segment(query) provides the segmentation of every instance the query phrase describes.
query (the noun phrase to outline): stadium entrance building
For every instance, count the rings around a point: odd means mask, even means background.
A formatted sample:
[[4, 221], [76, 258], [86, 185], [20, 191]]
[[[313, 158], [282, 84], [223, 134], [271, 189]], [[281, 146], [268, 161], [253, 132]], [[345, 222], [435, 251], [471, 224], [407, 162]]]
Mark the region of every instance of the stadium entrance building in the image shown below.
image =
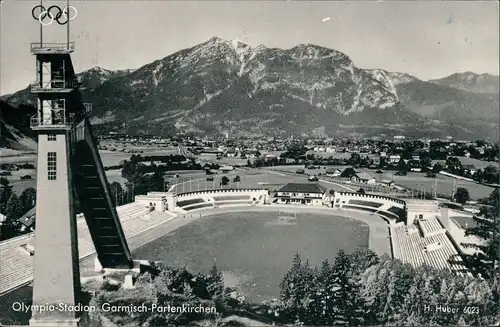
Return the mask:
[[326, 189], [320, 185], [316, 183], [289, 183], [277, 191], [276, 196], [278, 204], [292, 204], [301, 205], [322, 206], [324, 197], [326, 193]]

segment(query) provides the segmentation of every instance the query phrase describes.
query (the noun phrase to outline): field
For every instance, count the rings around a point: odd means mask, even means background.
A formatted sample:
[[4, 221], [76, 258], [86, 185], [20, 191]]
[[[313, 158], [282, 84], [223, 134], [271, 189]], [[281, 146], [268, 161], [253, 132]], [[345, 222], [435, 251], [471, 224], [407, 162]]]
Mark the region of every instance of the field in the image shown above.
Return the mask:
[[[462, 157], [457, 157], [460, 161], [462, 165], [474, 165], [476, 169], [482, 169], [482, 170], [488, 166], [498, 166], [498, 164], [494, 162], [492, 162], [484, 161], [472, 158]], [[436, 160], [432, 163], [439, 162], [444, 165], [445, 161], [446, 160]]]
[[[133, 154], [131, 153], [122, 152], [118, 151], [100, 150], [99, 152], [101, 156], [103, 166], [111, 166], [118, 165], [124, 160], [129, 160]], [[126, 150], [127, 149], [134, 150], [141, 150], [144, 152], [139, 154], [142, 156], [158, 156], [163, 155], [178, 154], [177, 148], [166, 148], [155, 146], [145, 146], [137, 147], [127, 146]], [[118, 148], [123, 148], [123, 146], [118, 146]]]
[[297, 213], [297, 222], [285, 224], [278, 222], [276, 213], [249, 212], [220, 214], [203, 218], [180, 228], [134, 251], [134, 257], [150, 260], [161, 260], [173, 267], [185, 267], [192, 272], [208, 272], [214, 263], [223, 271], [226, 285], [239, 288], [250, 299], [259, 301], [279, 296], [279, 283], [292, 264], [293, 257], [297, 252], [312, 265], [318, 265], [325, 259], [331, 260], [339, 249], [351, 251], [360, 246], [368, 247], [368, 226], [360, 221], [348, 218], [306, 213]]
[[[397, 185], [417, 190], [421, 189], [429, 192], [434, 188], [435, 178], [426, 178], [424, 174], [411, 172], [406, 176], [394, 176], [392, 171], [388, 171], [383, 174], [376, 174], [373, 170], [365, 169], [357, 169], [361, 172], [363, 171], [371, 173], [377, 180], [394, 180]], [[268, 188], [285, 184], [294, 180], [290, 177], [284, 178], [279, 176], [266, 173], [266, 178], [259, 177], [255, 178], [242, 173], [237, 173], [241, 177], [245, 176], [238, 187], [263, 187], [268, 182]], [[36, 171], [23, 170], [8, 178], [18, 194], [28, 187], [35, 187]], [[468, 189], [472, 200], [487, 197], [494, 189], [490, 187], [463, 180], [455, 180], [456, 187], [464, 187]], [[103, 166], [119, 165], [123, 160], [128, 160], [132, 154], [128, 153], [105, 150], [100, 150]], [[134, 147], [129, 145], [126, 149], [143, 150], [142, 156], [177, 154], [177, 148], [166, 148], [155, 146], [148, 146]], [[220, 176], [216, 175], [214, 183], [208, 181], [205, 187], [205, 180], [206, 176], [198, 174], [190, 177], [196, 181], [184, 185], [193, 190], [198, 188], [198, 182], [201, 188], [212, 188], [219, 184]], [[454, 179], [449, 177], [438, 175], [437, 180], [437, 193], [448, 195], [452, 195]], [[36, 155], [32, 154], [2, 157], [2, 163], [23, 163], [28, 162], [36, 164]], [[463, 164], [472, 164], [481, 169], [494, 163], [481, 161], [463, 157], [458, 157]], [[120, 170], [106, 171], [110, 183], [116, 181], [124, 184], [125, 180], [120, 175]], [[230, 158], [223, 158], [217, 162], [221, 164], [242, 165], [246, 164], [246, 159]], [[332, 153], [318, 152], [314, 154], [329, 156], [336, 158], [348, 158], [351, 153]], [[283, 166], [275, 167], [276, 170], [294, 172], [298, 169], [303, 168], [302, 164], [292, 166]], [[306, 169], [306, 174], [313, 174], [324, 173], [325, 169], [321, 168], [312, 170]], [[26, 174], [32, 175], [33, 181], [21, 181], [19, 177]], [[306, 177], [298, 177], [294, 181], [307, 182]], [[350, 166], [331, 166], [342, 170]], [[120, 144], [117, 148], [124, 148]], [[326, 187], [332, 187], [328, 183]], [[188, 177], [183, 177], [185, 181]]]
[[[236, 170], [226, 175], [230, 179], [230, 183], [222, 188], [220, 185], [220, 181], [224, 175], [222, 174], [210, 175], [215, 179], [212, 181], [206, 181], [207, 175], [203, 174], [187, 174], [180, 177], [171, 179], [171, 184], [179, 184], [174, 187], [173, 192], [181, 193], [199, 190], [223, 188], [249, 188], [268, 189], [273, 192], [288, 183], [311, 183], [307, 181], [307, 176], [296, 176], [280, 175], [270, 171], [260, 170], [254, 170], [248, 171], [240, 170]], [[340, 186], [329, 183], [320, 182], [318, 183], [328, 189], [342, 190], [347, 191], [345, 187]], [[233, 183], [234, 176], [239, 176], [241, 181], [238, 183]]]
[[[424, 173], [410, 172], [405, 176], [399, 176], [393, 175], [393, 171], [386, 171], [382, 174], [378, 174], [372, 170], [364, 168], [360, 168], [356, 171], [369, 173], [379, 181], [384, 180], [392, 180], [398, 185], [416, 190], [421, 189], [427, 192], [433, 190], [435, 183], [435, 178], [426, 178]], [[437, 182], [437, 194], [451, 195], [453, 190], [454, 181], [456, 188], [461, 187], [468, 189], [472, 200], [488, 197], [494, 188], [468, 181], [460, 180], [438, 174], [436, 178]], [[275, 167], [275, 169], [290, 172], [295, 172], [298, 168], [303, 169], [304, 165], [295, 165], [293, 166], [283, 166]], [[312, 174], [325, 173], [325, 170], [322, 165], [320, 169], [305, 169], [305, 174]], [[342, 170], [351, 166], [331, 166]]]

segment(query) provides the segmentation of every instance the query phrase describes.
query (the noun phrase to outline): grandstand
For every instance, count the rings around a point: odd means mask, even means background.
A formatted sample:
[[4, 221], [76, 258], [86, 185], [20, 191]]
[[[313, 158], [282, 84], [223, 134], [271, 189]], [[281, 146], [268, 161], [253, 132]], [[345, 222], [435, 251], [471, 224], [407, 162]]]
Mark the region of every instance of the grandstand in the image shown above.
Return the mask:
[[411, 265], [415, 267], [426, 265], [455, 272], [461, 275], [466, 274], [470, 275], [463, 263], [463, 261], [457, 250], [440, 224], [437, 218], [430, 218], [426, 220], [418, 223], [418, 227], [412, 224], [407, 226], [403, 222], [390, 226], [391, 241], [393, 249], [393, 257]]
[[[468, 273], [452, 239], [453, 231], [449, 232], [436, 208], [436, 203], [426, 202], [412, 203], [412, 214], [418, 217], [414, 225], [400, 220], [406, 209], [406, 201], [385, 196], [347, 192], [335, 192], [332, 203], [327, 205], [335, 208], [367, 212], [384, 218], [389, 224], [393, 257], [413, 266], [428, 265], [440, 269], [447, 269], [461, 274]], [[166, 221], [180, 214], [195, 210], [222, 207], [237, 207], [258, 204], [266, 204], [268, 191], [264, 189], [245, 189], [227, 190], [207, 190], [177, 194], [166, 192], [150, 192], [151, 194], [136, 197], [135, 202], [116, 208], [124, 234], [129, 238]], [[33, 233], [0, 243], [0, 255], [2, 262], [0, 269], [0, 295], [31, 281], [33, 272], [33, 237]], [[80, 214], [77, 218], [79, 256], [80, 260], [96, 252], [84, 217]], [[294, 220], [298, 217], [294, 210], [279, 209], [278, 219], [283, 220]], [[151, 205], [153, 199], [164, 204], [169, 201], [169, 205]], [[419, 213], [420, 208], [424, 214]]]
[[405, 202], [402, 200], [390, 197], [370, 194], [363, 194], [351, 192], [335, 192], [333, 199], [333, 208], [356, 210], [363, 211], [378, 215], [385, 219], [390, 225], [401, 220], [405, 213]]
[[[32, 281], [33, 275], [33, 257], [30, 253], [29, 249], [33, 246], [33, 239], [34, 233], [31, 233], [0, 243], [0, 256], [1, 260], [0, 273], [0, 295]], [[151, 211], [141, 203], [134, 202], [123, 206], [117, 207], [117, 212], [126, 237], [129, 238], [147, 229], [171, 219], [173, 215], [167, 212]], [[96, 252], [90, 234], [89, 230], [82, 215], [78, 215], [77, 220], [79, 255], [80, 260]], [[142, 219], [148, 214], [149, 219]]]
[[456, 233], [448, 230], [447, 215], [439, 205], [438, 201], [418, 200], [403, 200], [390, 197], [371, 194], [364, 194], [349, 192], [335, 192], [333, 202], [333, 208], [362, 211], [381, 216], [389, 223], [390, 235], [393, 257], [413, 266], [429, 265], [438, 269], [445, 269], [462, 274], [469, 274], [459, 254], [462, 250], [456, 247], [457, 243], [453, 238]]

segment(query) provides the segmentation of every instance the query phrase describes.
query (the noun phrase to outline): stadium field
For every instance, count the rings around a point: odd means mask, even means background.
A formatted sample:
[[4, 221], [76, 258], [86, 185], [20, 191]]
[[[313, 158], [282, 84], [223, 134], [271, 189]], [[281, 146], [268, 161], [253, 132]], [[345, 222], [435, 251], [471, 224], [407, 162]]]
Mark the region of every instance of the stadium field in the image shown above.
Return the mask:
[[253, 212], [220, 213], [197, 220], [174, 231], [134, 251], [134, 257], [151, 260], [160, 260], [173, 267], [186, 267], [189, 271], [208, 272], [214, 263], [224, 272], [226, 286], [237, 287], [250, 299], [259, 301], [278, 296], [280, 282], [286, 272], [292, 265], [293, 256], [298, 253], [312, 265], [320, 264], [324, 259], [333, 259], [340, 248], [350, 252], [358, 247], [368, 247], [369, 231], [368, 225], [355, 219], [323, 214], [300, 212], [296, 213], [297, 221], [285, 223], [277, 218], [279, 214], [275, 212]]

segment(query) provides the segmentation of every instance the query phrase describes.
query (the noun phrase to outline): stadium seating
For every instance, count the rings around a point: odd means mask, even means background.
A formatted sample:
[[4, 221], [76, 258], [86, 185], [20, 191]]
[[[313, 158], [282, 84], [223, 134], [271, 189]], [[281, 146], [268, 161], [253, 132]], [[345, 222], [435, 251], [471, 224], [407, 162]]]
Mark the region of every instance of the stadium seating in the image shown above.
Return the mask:
[[423, 236], [424, 237], [428, 237], [440, 234], [442, 234], [446, 233], [446, 231], [441, 225], [438, 219], [436, 218], [430, 218], [432, 219], [418, 220], [417, 219], [419, 228]]
[[200, 198], [196, 198], [194, 199], [189, 199], [177, 202], [177, 206], [181, 207], [181, 208], [195, 204], [204, 203], [205, 201], [204, 199]]
[[196, 204], [184, 207], [183, 209], [187, 211], [189, 211], [197, 209], [205, 208], [209, 207], [213, 207], [213, 204], [211, 203], [198, 203], [200, 204]]
[[215, 205], [219, 207], [222, 206], [239, 205], [249, 205], [253, 204], [253, 201], [251, 200], [242, 200], [240, 201], [224, 201], [216, 202]]
[[442, 227], [435, 217], [426, 221], [426, 229], [439, 233], [424, 237], [420, 234], [418, 229], [414, 225], [409, 226], [399, 223], [391, 226], [391, 240], [393, 252], [393, 257], [411, 265], [415, 267], [426, 265], [445, 270], [450, 270], [460, 274], [469, 274], [463, 263], [463, 261], [445, 231], [441, 231]]
[[354, 199], [349, 199], [348, 202], [349, 204], [362, 206], [366, 206], [376, 208], [380, 208], [383, 204], [384, 203], [369, 201]]
[[362, 207], [363, 206], [349, 205], [344, 204], [342, 207], [344, 209], [350, 209], [355, 210], [366, 211], [371, 213], [375, 213], [379, 211], [378, 210], [374, 208]]
[[399, 217], [405, 213], [405, 210], [401, 208], [393, 206], [389, 207], [386, 211], [393, 213], [397, 216]]
[[31, 280], [33, 271], [33, 261], [34, 257], [21, 249], [21, 246], [26, 245], [30, 240], [30, 236], [24, 235], [4, 242], [3, 241], [0, 250], [1, 265], [0, 266], [0, 294], [1, 294], [13, 287], [11, 285], [20, 285], [28, 282]]
[[382, 211], [378, 209], [374, 208], [355, 205], [351, 205], [345, 204], [341, 207], [344, 209], [356, 210], [368, 212], [381, 216], [384, 218], [391, 224], [395, 223], [398, 217], [394, 214], [389, 212]]
[[[33, 244], [32, 236], [35, 234], [31, 233], [0, 243], [0, 256], [1, 260], [0, 269], [0, 294], [4, 293], [12, 289], [31, 281], [33, 274], [33, 258], [25, 248], [27, 244]], [[144, 230], [160, 223], [174, 217], [171, 213], [151, 211], [142, 204], [132, 203], [117, 208], [117, 212], [121, 222], [126, 237], [130, 237]], [[95, 249], [86, 223], [82, 215], [77, 215], [77, 222], [79, 253], [80, 259], [94, 253]], [[146, 215], [150, 215], [150, 219], [146, 220], [141, 218]]]
[[222, 201], [241, 200], [250, 200], [250, 195], [232, 195], [228, 196], [214, 196], [213, 198], [215, 202]]

